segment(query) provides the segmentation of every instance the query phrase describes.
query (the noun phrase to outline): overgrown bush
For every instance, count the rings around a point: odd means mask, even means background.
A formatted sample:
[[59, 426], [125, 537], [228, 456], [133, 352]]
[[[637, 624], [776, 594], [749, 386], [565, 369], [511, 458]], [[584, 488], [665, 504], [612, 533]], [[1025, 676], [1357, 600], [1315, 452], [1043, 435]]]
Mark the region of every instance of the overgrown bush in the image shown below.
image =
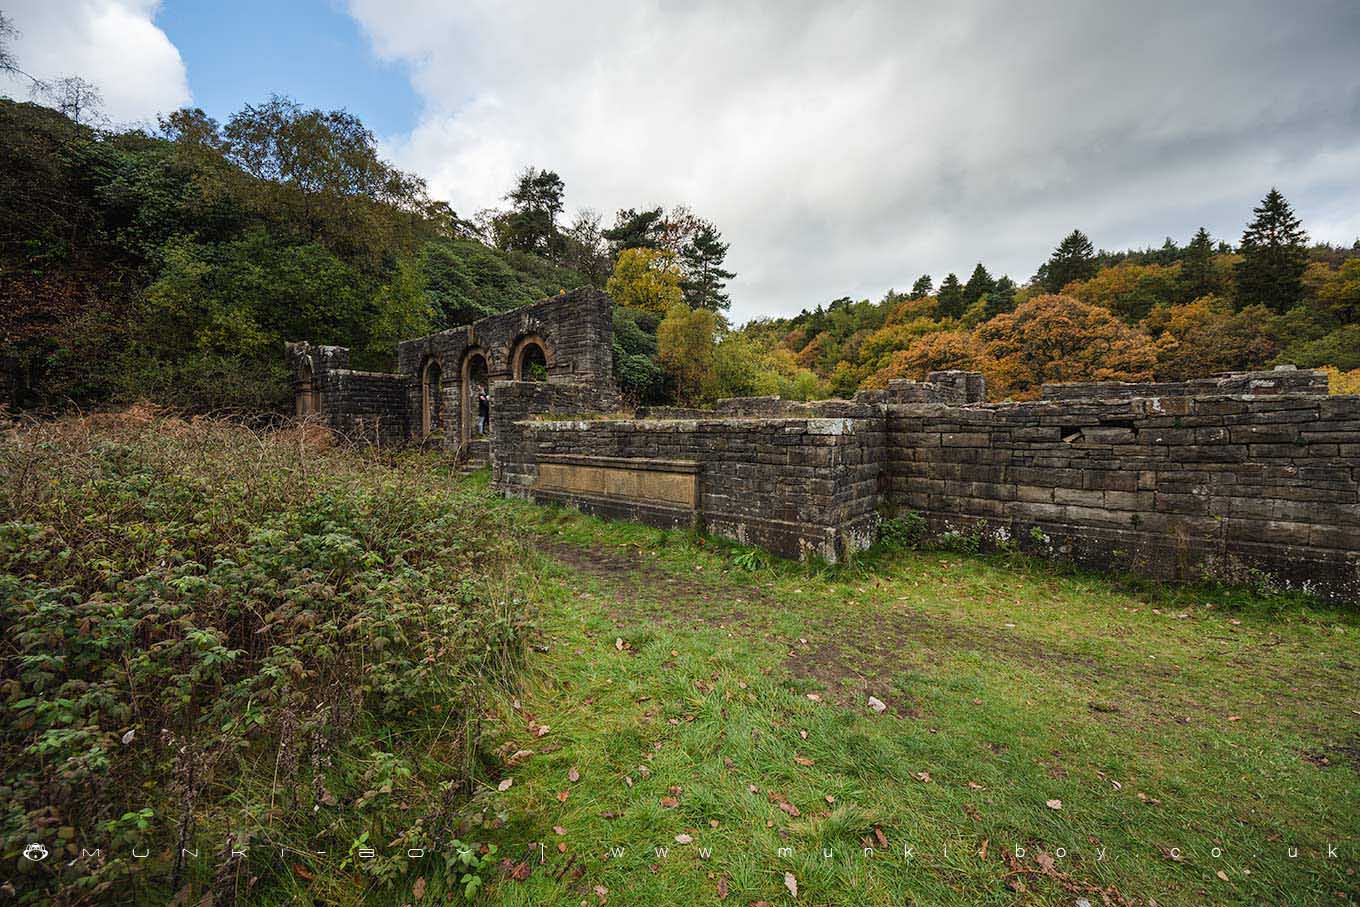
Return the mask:
[[[522, 657], [524, 628], [508, 577], [519, 551], [509, 526], [481, 493], [454, 489], [421, 459], [378, 464], [367, 453], [330, 449], [300, 430], [268, 437], [213, 419], [186, 421], [134, 411], [113, 417], [72, 418], [9, 432], [0, 443], [0, 741], [2, 759], [0, 850], [18, 871], [9, 880], [18, 904], [75, 904], [135, 900], [221, 904], [284, 902], [304, 888], [319, 902], [358, 902], [378, 891], [399, 892], [417, 862], [407, 852], [453, 840], [453, 816], [477, 769], [478, 718], [493, 687], [511, 684]], [[450, 899], [467, 871], [452, 851], [435, 866], [421, 864], [422, 886]], [[18, 858], [32, 841], [48, 847], [53, 857], [36, 863]]]

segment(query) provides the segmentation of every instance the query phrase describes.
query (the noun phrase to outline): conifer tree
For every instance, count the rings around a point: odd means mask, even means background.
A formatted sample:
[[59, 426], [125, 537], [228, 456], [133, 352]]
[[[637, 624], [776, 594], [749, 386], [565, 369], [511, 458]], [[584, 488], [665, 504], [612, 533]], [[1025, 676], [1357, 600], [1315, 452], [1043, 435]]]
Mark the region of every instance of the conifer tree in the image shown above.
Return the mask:
[[995, 316], [1013, 311], [1015, 307], [1016, 286], [1009, 277], [1004, 275], [995, 282], [993, 287], [986, 295], [986, 303], [984, 307], [984, 321], [989, 320]]
[[686, 303], [692, 308], [700, 308], [712, 311], [721, 311], [729, 308], [730, 300], [725, 291], [726, 283], [736, 275], [732, 272], [724, 269], [723, 265], [729, 245], [721, 241], [721, 235], [712, 224], [704, 223], [681, 253], [685, 275], [683, 285]]
[[1219, 281], [1213, 265], [1214, 246], [1210, 235], [1205, 228], [1201, 227], [1186, 247], [1182, 256], [1180, 270], [1177, 280], [1180, 300], [1185, 302], [1216, 293], [1219, 288]]
[[1307, 236], [1291, 207], [1276, 188], [1272, 188], [1259, 206], [1253, 209], [1254, 218], [1244, 232], [1240, 247], [1242, 258], [1236, 269], [1238, 289], [1237, 308], [1260, 304], [1278, 313], [1286, 312], [1301, 300], [1304, 291], [1302, 277], [1307, 265]]
[[964, 288], [965, 308], [973, 304], [986, 295], [994, 288], [995, 282], [985, 267], [979, 261]]
[[1096, 272], [1094, 248], [1089, 238], [1079, 230], [1074, 229], [1059, 245], [1040, 269], [1040, 281], [1049, 292], [1058, 293], [1070, 282], [1090, 279]]
[[957, 276], [951, 272], [942, 282], [937, 296], [939, 313], [941, 317], [949, 317], [956, 318], [962, 315], [966, 307], [964, 296], [964, 289]]
[[933, 282], [930, 274], [922, 274], [914, 283], [911, 290], [909, 298], [916, 300], [924, 298], [932, 294], [933, 288]]

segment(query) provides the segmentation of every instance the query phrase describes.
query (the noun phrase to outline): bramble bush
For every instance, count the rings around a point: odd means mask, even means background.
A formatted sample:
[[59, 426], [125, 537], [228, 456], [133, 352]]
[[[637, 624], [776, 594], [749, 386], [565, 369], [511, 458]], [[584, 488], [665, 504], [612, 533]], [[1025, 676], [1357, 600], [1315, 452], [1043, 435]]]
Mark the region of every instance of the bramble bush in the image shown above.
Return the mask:
[[[395, 900], [419, 869], [421, 887], [461, 898], [467, 867], [414, 865], [406, 851], [454, 839], [456, 816], [478, 773], [479, 721], [488, 694], [513, 687], [527, 631], [510, 579], [519, 546], [503, 515], [477, 491], [455, 489], [426, 459], [330, 449], [300, 429], [268, 436], [223, 421], [175, 419], [136, 409], [114, 416], [70, 418], [13, 429], [0, 440], [0, 742], [6, 772], [0, 787], [0, 851], [20, 869], [9, 884], [20, 904], [80, 904], [119, 901], [250, 903], [285, 902], [303, 889], [319, 902], [356, 902], [386, 889]], [[29, 842], [42, 842], [54, 857], [38, 863], [17, 858]], [[362, 841], [378, 842], [375, 856], [338, 865]], [[215, 856], [209, 860], [180, 860], [182, 847]], [[244, 860], [226, 860], [232, 847], [249, 851]], [[133, 858], [133, 846], [152, 851], [148, 859]]]

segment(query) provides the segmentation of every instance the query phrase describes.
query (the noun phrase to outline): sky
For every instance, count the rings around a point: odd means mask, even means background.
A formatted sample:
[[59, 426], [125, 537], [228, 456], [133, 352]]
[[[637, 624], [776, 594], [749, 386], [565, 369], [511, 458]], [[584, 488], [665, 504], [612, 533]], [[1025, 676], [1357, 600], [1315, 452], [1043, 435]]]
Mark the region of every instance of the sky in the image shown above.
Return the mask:
[[622, 0], [566, 4], [517, 0], [236, 0], [232, 3], [131, 0], [0, 0], [21, 34], [13, 47], [21, 65], [39, 78], [78, 73], [101, 87], [110, 120], [151, 124], [157, 114], [190, 103], [219, 118], [277, 91], [310, 106], [346, 107], [375, 129], [385, 154], [465, 215], [497, 204], [526, 165], [556, 170], [566, 183], [568, 212], [682, 204], [716, 223], [728, 243], [733, 319], [792, 313], [841, 296], [876, 299], [922, 274], [967, 276], [976, 262], [1024, 282], [1065, 234], [1078, 226], [1102, 249], [1159, 246], [1168, 234], [1183, 243], [1200, 225], [1235, 243], [1253, 207], [1272, 185], [1284, 191], [1314, 239], [1350, 245], [1360, 234], [1360, 8], [1355, 0], [1094, 3], [1088, 2], [956, 0], [950, 4], [819, 0]]

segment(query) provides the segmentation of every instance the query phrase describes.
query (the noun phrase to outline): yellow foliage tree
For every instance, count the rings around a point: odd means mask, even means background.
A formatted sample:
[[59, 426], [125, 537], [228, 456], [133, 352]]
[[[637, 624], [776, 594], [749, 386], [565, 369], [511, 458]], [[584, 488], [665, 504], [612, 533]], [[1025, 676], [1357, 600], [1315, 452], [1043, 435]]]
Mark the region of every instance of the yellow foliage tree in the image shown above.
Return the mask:
[[682, 276], [677, 257], [674, 252], [662, 249], [630, 248], [620, 253], [613, 272], [606, 285], [606, 291], [617, 305], [634, 308], [664, 316], [669, 314], [671, 307], [683, 301]]
[[1151, 381], [1156, 357], [1154, 347], [1145, 334], [1125, 324], [1105, 308], [1081, 302], [1065, 295], [1042, 295], [980, 326], [973, 334], [982, 347], [982, 368], [994, 397], [1036, 398], [1043, 383], [1110, 380], [1127, 381]]
[[707, 309], [691, 309], [682, 303], [674, 303], [658, 327], [658, 353], [663, 369], [672, 381], [676, 398], [684, 403], [696, 403], [703, 397], [705, 389], [713, 387], [715, 364], [715, 340], [718, 324], [715, 314]]

